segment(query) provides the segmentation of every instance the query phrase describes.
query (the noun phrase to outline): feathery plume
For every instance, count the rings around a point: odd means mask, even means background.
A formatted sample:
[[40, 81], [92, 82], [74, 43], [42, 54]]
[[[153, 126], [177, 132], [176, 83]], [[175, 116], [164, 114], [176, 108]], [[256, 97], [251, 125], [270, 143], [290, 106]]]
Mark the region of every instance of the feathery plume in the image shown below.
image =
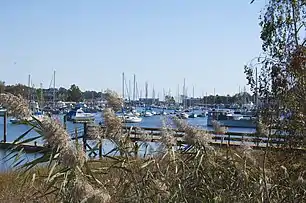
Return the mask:
[[82, 167], [84, 164], [86, 160], [86, 156], [84, 151], [82, 150], [80, 146], [76, 146], [74, 147], [70, 145], [62, 149], [61, 150], [59, 154], [59, 160], [62, 165], [68, 167], [73, 168], [77, 166], [78, 166]]
[[79, 179], [78, 178], [75, 182], [71, 192], [73, 200], [73, 202], [89, 203], [105, 203], [110, 202], [111, 198], [109, 194], [106, 190], [107, 189], [102, 190], [94, 189], [93, 186], [86, 181], [83, 181]]
[[109, 90], [107, 90], [105, 94], [105, 98], [107, 102], [109, 107], [110, 107], [116, 112], [120, 110], [121, 110], [121, 109], [123, 105], [123, 99], [119, 97], [119, 96], [116, 92]]
[[100, 126], [89, 126], [88, 130], [87, 131], [87, 138], [92, 139], [92, 140], [99, 139], [103, 138], [104, 134], [104, 129]]
[[212, 135], [207, 132], [203, 130], [198, 129], [189, 125], [188, 124], [188, 123], [183, 120], [177, 118], [173, 118], [174, 123], [178, 128], [181, 131], [185, 132], [184, 140], [185, 140], [187, 144], [193, 145], [197, 144], [201, 146], [205, 146], [209, 144], [208, 143], [212, 141]]
[[25, 120], [31, 118], [31, 112], [26, 101], [19, 95], [20, 96], [16, 96], [10, 93], [1, 93], [0, 96], [0, 103], [3, 107], [7, 108], [8, 114], [17, 118]]
[[62, 126], [62, 125], [56, 122], [50, 118], [48, 117], [43, 117], [45, 118], [41, 121], [41, 125], [43, 132], [43, 137], [46, 144], [53, 148], [57, 149], [63, 149], [68, 147], [70, 139], [70, 137], [67, 132]]
[[108, 108], [107, 107], [104, 111], [104, 122], [106, 127], [107, 133], [105, 136], [108, 137], [112, 137], [117, 136], [119, 132], [120, 132], [122, 128], [122, 124], [121, 119], [117, 117], [112, 109]]

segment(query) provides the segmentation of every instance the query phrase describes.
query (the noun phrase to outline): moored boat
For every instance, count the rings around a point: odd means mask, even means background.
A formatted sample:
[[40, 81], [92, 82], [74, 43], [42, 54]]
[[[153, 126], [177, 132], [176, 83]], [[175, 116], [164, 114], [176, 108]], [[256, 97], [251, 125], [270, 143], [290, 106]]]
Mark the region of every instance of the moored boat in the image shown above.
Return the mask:
[[76, 122], [91, 122], [95, 120], [95, 118], [94, 114], [90, 113], [86, 113], [81, 109], [77, 109], [74, 114], [70, 115], [72, 116], [70, 117], [71, 121]]
[[177, 116], [182, 119], [188, 119], [189, 117], [189, 115], [187, 113], [183, 112], [177, 115]]
[[208, 126], [213, 126], [213, 122], [214, 120], [219, 122], [222, 126], [228, 127], [247, 128], [256, 128], [256, 117], [252, 116], [244, 116], [240, 114], [235, 114], [229, 110], [227, 109], [214, 109], [208, 112], [207, 125]]
[[197, 118], [199, 116], [197, 114], [193, 113], [192, 113], [187, 117], [190, 118]]
[[140, 123], [142, 120], [142, 118], [135, 116], [126, 116], [122, 117], [123, 122], [126, 123]]

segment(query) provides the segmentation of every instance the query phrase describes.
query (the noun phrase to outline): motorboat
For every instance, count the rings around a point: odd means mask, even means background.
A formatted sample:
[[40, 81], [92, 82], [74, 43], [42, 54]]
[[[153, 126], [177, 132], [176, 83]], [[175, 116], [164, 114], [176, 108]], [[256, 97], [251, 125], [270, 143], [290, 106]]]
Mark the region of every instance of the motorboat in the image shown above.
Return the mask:
[[133, 116], [126, 116], [122, 117], [124, 123], [139, 123], [143, 120], [142, 119], [141, 117]]
[[147, 111], [144, 112], [144, 117], [150, 117], [154, 115], [150, 112], [148, 111]]
[[227, 109], [214, 109], [210, 111], [209, 110], [207, 121], [207, 126], [213, 126], [213, 122], [214, 120], [219, 122], [222, 125], [226, 127], [254, 128], [256, 127], [256, 117], [249, 115], [251, 116], [245, 116], [241, 114], [236, 114], [233, 112]]
[[190, 116], [186, 113], [184, 112], [180, 112], [182, 113], [178, 114], [178, 117], [182, 119], [188, 119], [189, 117]]
[[197, 118], [198, 117], [197, 114], [193, 113], [192, 113], [187, 117], [192, 118]]
[[20, 119], [16, 118], [11, 118], [10, 121], [11, 124], [18, 124], [22, 121]]
[[86, 113], [81, 109], [77, 109], [75, 112], [75, 114], [71, 116], [71, 120], [74, 122], [90, 122], [95, 120], [95, 115], [92, 113]]

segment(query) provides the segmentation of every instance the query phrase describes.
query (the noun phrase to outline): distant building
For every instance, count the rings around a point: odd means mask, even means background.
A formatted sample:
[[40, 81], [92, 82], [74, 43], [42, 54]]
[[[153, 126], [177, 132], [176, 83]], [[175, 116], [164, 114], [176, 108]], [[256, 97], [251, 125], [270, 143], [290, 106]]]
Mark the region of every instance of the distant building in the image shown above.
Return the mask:
[[158, 104], [159, 103], [159, 99], [157, 98], [139, 98], [139, 102], [140, 102], [147, 105]]
[[183, 101], [185, 101], [186, 106], [199, 106], [204, 105], [203, 100], [203, 98], [187, 98]]
[[50, 89], [43, 89], [43, 97], [45, 101], [53, 101], [54, 93], [55, 91], [55, 95], [57, 95], [58, 89], [54, 88], [56, 89], [52, 88], [48, 88]]

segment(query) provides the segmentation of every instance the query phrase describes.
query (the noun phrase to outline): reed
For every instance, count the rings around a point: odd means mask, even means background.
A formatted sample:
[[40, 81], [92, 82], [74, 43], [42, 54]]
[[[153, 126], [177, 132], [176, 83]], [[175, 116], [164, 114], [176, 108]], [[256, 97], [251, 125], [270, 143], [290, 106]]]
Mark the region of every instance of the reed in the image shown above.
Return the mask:
[[[0, 195], [3, 199], [12, 197], [14, 193], [19, 196], [40, 202], [176, 202], [303, 202], [306, 198], [306, 156], [301, 152], [289, 151], [285, 152], [270, 150], [269, 146], [265, 151], [254, 150], [247, 145], [237, 149], [211, 147], [209, 143], [212, 136], [206, 132], [200, 131], [181, 120], [174, 119], [175, 125], [186, 132], [187, 145], [174, 150], [175, 140], [172, 132], [165, 123], [162, 135], [160, 152], [156, 155], [139, 158], [128, 136], [124, 134], [119, 121], [111, 108], [107, 108], [103, 114], [106, 126], [105, 130], [97, 129], [89, 133], [92, 138], [100, 140], [107, 139], [111, 140], [115, 145], [114, 151], [120, 152], [118, 156], [111, 156], [105, 155], [102, 159], [94, 160], [86, 158], [84, 153], [77, 144], [71, 144], [71, 140], [60, 125], [49, 119], [33, 124], [33, 129], [40, 133], [41, 137], [53, 149], [34, 161], [21, 165], [21, 170], [12, 174], [10, 173], [1, 174], [0, 178], [5, 181], [0, 182], [2, 189]], [[119, 108], [120, 99], [110, 93], [109, 97], [114, 103], [115, 108]], [[215, 131], [221, 134], [227, 130], [216, 124]], [[25, 139], [24, 135], [15, 142], [20, 143]], [[37, 168], [42, 163], [46, 164], [42, 170]], [[20, 186], [16, 187], [21, 181], [25, 182], [24, 187]], [[113, 102], [109, 101], [110, 107]], [[142, 138], [148, 135], [141, 135]], [[24, 199], [19, 199], [21, 203]]]

